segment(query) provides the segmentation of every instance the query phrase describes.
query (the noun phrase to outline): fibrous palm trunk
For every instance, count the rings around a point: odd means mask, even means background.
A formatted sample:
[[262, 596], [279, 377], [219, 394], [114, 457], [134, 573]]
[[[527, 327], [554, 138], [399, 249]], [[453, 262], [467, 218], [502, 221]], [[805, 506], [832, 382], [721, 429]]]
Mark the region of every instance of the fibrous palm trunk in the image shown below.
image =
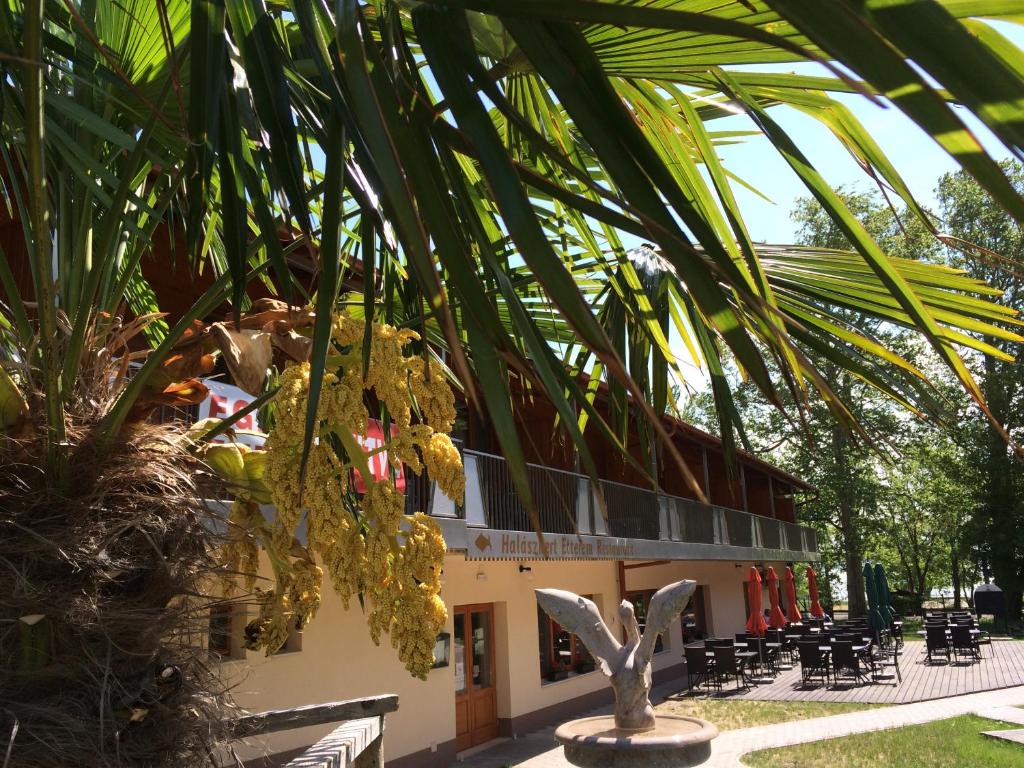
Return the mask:
[[0, 740], [9, 743], [7, 768], [87, 768], [200, 765], [206, 762], [222, 721], [220, 686], [204, 665], [206, 652], [197, 641], [205, 603], [200, 596], [211, 567], [212, 528], [193, 481], [199, 464], [187, 454], [174, 427], [142, 424], [125, 429], [120, 439], [104, 448], [90, 442], [91, 416], [68, 410], [67, 471], [59, 484], [46, 469], [44, 431], [29, 420], [0, 438]]

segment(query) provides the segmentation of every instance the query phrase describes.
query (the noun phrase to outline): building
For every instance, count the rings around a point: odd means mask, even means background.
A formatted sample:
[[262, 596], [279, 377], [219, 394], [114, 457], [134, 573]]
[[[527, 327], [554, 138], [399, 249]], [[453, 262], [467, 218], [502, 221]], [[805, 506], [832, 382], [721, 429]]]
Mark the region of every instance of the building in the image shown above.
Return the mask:
[[[684, 677], [682, 643], [705, 635], [728, 636], [743, 629], [747, 616], [746, 580], [751, 566], [784, 568], [786, 564], [817, 559], [815, 531], [796, 524], [795, 495], [812, 490], [805, 483], [749, 455], [740, 454], [737, 471], [729, 474], [717, 438], [669, 418], [676, 444], [711, 504], [692, 499], [669, 465], [661, 470], [657, 493], [629, 474], [629, 464], [596, 443], [592, 447], [601, 470], [607, 517], [601, 513], [597, 492], [587, 477], [567, 467], [573, 456], [558, 439], [529, 441], [535, 452], [529, 478], [545, 533], [546, 558], [515, 491], [503, 457], [490, 451], [486, 427], [468, 414], [461, 436], [467, 481], [465, 505], [461, 508], [425, 483], [410, 482], [406, 490], [411, 507], [427, 510], [439, 520], [448, 546], [441, 591], [450, 615], [436, 652], [439, 662], [424, 682], [409, 677], [390, 646], [374, 647], [358, 604], [345, 611], [326, 583], [319, 615], [301, 635], [296, 633], [281, 652], [268, 658], [242, 649], [243, 612], [216, 617], [218, 635], [214, 642], [238, 703], [253, 712], [391, 692], [399, 694], [399, 712], [389, 716], [384, 748], [390, 768], [431, 768], [452, 765], [458, 752], [501, 736], [517, 736], [611, 701], [612, 690], [580, 644], [539, 611], [533, 590], [548, 587], [567, 589], [593, 598], [614, 632], [621, 632], [614, 609], [623, 598], [633, 601], [641, 626], [649, 595], [664, 585], [686, 577], [700, 584], [690, 606], [663, 637], [653, 661], [655, 683]], [[240, 755], [252, 765], [277, 765], [331, 729], [323, 727], [276, 734]], [[536, 438], [543, 423], [551, 433], [550, 414], [536, 400], [520, 406], [521, 428]]]

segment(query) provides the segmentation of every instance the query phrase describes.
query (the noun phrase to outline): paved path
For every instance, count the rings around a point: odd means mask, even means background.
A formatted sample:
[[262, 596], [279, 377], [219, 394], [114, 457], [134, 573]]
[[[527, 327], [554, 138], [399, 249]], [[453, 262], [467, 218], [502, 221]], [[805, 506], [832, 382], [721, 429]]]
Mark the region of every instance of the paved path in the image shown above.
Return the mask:
[[[977, 714], [985, 718], [1018, 725], [1024, 725], [1024, 709], [1008, 706], [1002, 706], [980, 711]], [[1024, 745], [1024, 728], [1019, 729], [988, 731], [982, 731], [982, 735], [995, 739], [1016, 744]]]
[[976, 713], [982, 717], [989, 719], [1020, 725], [1024, 725], [1024, 709], [1017, 707], [1004, 705], [984, 710], [980, 710]]
[[[800, 721], [797, 729], [791, 722], [727, 731], [714, 740], [711, 759], [701, 768], [739, 768], [742, 755], [761, 749], [781, 747], [861, 733], [924, 723], [970, 713], [1006, 720], [1023, 711], [1006, 709], [1024, 704], [1024, 686], [950, 697], [890, 707], [872, 709]], [[544, 742], [552, 744], [552, 730], [546, 730], [515, 741], [511, 741], [468, 760], [462, 764], [465, 768], [503, 768], [508, 765], [520, 768], [571, 768], [564, 759], [560, 747], [537, 753], [536, 747]]]

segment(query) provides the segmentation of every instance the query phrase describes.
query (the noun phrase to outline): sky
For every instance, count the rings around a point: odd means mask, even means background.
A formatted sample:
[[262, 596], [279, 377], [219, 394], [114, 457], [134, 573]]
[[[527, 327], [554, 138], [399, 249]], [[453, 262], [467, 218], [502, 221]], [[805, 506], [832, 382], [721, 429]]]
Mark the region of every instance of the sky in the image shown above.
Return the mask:
[[[723, 147], [720, 156], [729, 168], [774, 201], [772, 205], [736, 185], [734, 189], [752, 237], [758, 241], [774, 243], [793, 242], [795, 228], [789, 216], [796, 198], [808, 196], [807, 189], [765, 139], [749, 139], [740, 144]], [[836, 99], [844, 102], [862, 122], [900, 173], [917, 199], [927, 207], [935, 204], [933, 191], [940, 175], [957, 169], [956, 164], [938, 145], [897, 109], [876, 106], [866, 99], [855, 95], [839, 95]], [[792, 137], [831, 185], [854, 185], [862, 189], [872, 188], [872, 183], [828, 130], [815, 120], [790, 108], [772, 109], [772, 115]], [[961, 110], [964, 119], [988, 151], [997, 159], [1009, 157], [1010, 153], [984, 126]], [[1024, 51], [1024, 27], [1003, 22], [991, 24]], [[752, 123], [744, 115], [715, 122], [715, 130], [752, 128]], [[804, 74], [828, 74], [819, 64], [793, 65], [792, 71]]]
[[[772, 201], [768, 202], [737, 184], [732, 187], [752, 239], [759, 242], [786, 244], [795, 242], [796, 227], [790, 215], [798, 198], [810, 196], [808, 190], [769, 141], [761, 137], [750, 137], [720, 148], [719, 156], [725, 166]], [[852, 94], [832, 94], [853, 112], [890, 160], [918, 201], [927, 208], [938, 207], [934, 191], [940, 176], [959, 168], [945, 151], [897, 108], [876, 105], [864, 97]], [[811, 117], [787, 107], [771, 109], [771, 115], [786, 131], [815, 167], [833, 187], [843, 186], [866, 191], [878, 188], [828, 129]], [[706, 372], [696, 367], [673, 329], [669, 341], [691, 389], [699, 391], [708, 387]], [[1011, 153], [983, 124], [961, 108], [957, 108], [962, 118], [992, 157], [998, 160], [1010, 157]], [[709, 127], [714, 130], [751, 130], [756, 127], [745, 115], [714, 121]], [[990, 23], [1024, 52], [1024, 27], [1003, 22]], [[787, 70], [802, 74], [832, 76], [821, 64], [794, 64]], [[743, 69], [779, 71], [777, 64], [769, 67], [750, 66]]]

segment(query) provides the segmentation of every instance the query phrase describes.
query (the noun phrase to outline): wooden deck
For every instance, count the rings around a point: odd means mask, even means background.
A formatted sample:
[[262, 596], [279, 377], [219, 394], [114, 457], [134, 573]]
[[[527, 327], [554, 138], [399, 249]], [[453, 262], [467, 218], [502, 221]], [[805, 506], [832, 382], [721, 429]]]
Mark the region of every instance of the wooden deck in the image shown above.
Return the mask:
[[799, 666], [781, 672], [772, 682], [753, 685], [746, 691], [733, 691], [733, 683], [724, 683], [722, 692], [711, 694], [716, 698], [785, 701], [859, 702], [886, 704], [902, 704], [1015, 686], [1024, 685], [1024, 641], [994, 640], [990, 645], [982, 645], [982, 661], [973, 663], [927, 664], [924, 642], [907, 641], [900, 656], [901, 683], [894, 685], [892, 681], [855, 685], [845, 680], [838, 686], [826, 686], [817, 677], [805, 685], [801, 683]]

